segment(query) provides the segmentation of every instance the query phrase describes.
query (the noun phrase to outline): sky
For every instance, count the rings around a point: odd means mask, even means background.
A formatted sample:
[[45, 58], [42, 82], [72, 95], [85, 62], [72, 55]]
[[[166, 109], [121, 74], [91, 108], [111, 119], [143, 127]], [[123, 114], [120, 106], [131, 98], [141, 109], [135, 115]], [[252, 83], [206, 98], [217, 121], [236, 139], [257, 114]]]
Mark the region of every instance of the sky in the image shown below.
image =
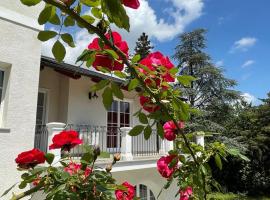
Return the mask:
[[[270, 0], [174, 0], [140, 0], [141, 5], [138, 10], [126, 9], [130, 18], [131, 29], [129, 34], [124, 30], [120, 30], [115, 27], [112, 28], [119, 31], [123, 37], [127, 41], [132, 52], [135, 46], [135, 43], [142, 32], [148, 34], [152, 43], [155, 47], [154, 51], [160, 51], [164, 54], [170, 56], [174, 55], [174, 48], [179, 42], [178, 36], [182, 33], [191, 31], [198, 28], [202, 28], [207, 29], [206, 40], [207, 38], [207, 46], [206, 51], [211, 57], [214, 64], [224, 69], [227, 77], [235, 80], [239, 83], [235, 89], [241, 91], [246, 99], [254, 104], [261, 102], [257, 98], [265, 98], [270, 89], [270, 28], [268, 24], [270, 17]], [[72, 30], [76, 45], [76, 48], [68, 48], [65, 62], [74, 63], [74, 61], [81, 51], [86, 48], [89, 43], [96, 36], [88, 34], [85, 30]], [[51, 56], [50, 50], [54, 41], [51, 40], [43, 44], [43, 55]], [[46, 29], [54, 29], [50, 24]]]

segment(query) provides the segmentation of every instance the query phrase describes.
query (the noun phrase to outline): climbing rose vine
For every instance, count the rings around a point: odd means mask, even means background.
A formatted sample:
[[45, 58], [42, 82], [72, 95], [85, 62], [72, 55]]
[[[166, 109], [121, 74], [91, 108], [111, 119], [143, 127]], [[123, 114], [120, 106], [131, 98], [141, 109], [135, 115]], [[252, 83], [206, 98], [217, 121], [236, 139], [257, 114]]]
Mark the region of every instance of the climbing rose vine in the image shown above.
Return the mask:
[[[125, 7], [132, 9], [138, 9], [140, 5], [140, 0], [19, 0], [24, 4], [28, 6], [38, 5], [41, 1], [46, 4], [39, 16], [38, 21], [41, 25], [49, 23], [59, 26], [59, 29], [39, 31], [38, 40], [45, 41], [55, 38], [56, 40], [51, 51], [58, 62], [62, 62], [66, 53], [64, 43], [70, 47], [76, 47], [70, 32], [74, 32], [74, 26], [87, 30], [90, 35], [94, 33], [95, 37], [77, 59], [75, 63], [85, 64], [86, 67], [92, 68], [112, 76], [107, 80], [101, 80], [90, 89], [94, 92], [98, 91], [102, 92], [103, 103], [106, 110], [110, 108], [114, 98], [123, 99], [124, 95], [123, 90], [136, 91], [141, 108], [134, 114], [142, 124], [136, 126], [128, 133], [133, 136], [143, 135], [147, 141], [155, 131], [161, 139], [172, 141], [174, 148], [169, 151], [167, 155], [162, 156], [157, 162], [157, 170], [167, 182], [163, 189], [169, 188], [172, 183], [178, 187], [178, 191], [174, 191], [180, 200], [197, 199], [206, 199], [210, 188], [219, 186], [211, 177], [211, 169], [208, 163], [210, 159], [214, 159], [218, 168], [222, 170], [222, 159], [229, 155], [237, 156], [247, 161], [249, 160], [237, 150], [228, 148], [220, 142], [209, 143], [204, 147], [194, 143], [194, 137], [204, 132], [189, 133], [184, 129], [184, 125], [197, 111], [190, 107], [188, 102], [183, 101], [181, 88], [189, 87], [196, 78], [191, 76], [181, 75], [180, 71], [175, 67], [168, 57], [158, 51], [150, 53], [146, 58], [141, 59], [139, 55], [130, 55], [128, 46], [119, 33], [111, 29], [116, 27], [129, 31], [130, 27], [129, 19]], [[76, 131], [64, 131], [54, 137], [49, 149], [61, 149], [62, 159], [54, 160], [54, 155], [49, 153], [45, 154], [39, 150], [35, 149], [19, 154], [16, 161], [20, 170], [25, 170], [21, 177], [19, 188], [23, 189], [30, 184], [35, 186], [20, 194], [13, 196], [13, 200], [20, 199], [40, 190], [46, 194], [46, 199], [75, 199], [86, 200], [90, 199], [107, 200], [115, 199], [120, 200], [136, 200], [134, 186], [127, 182], [118, 185], [110, 172], [114, 164], [121, 158], [116, 154], [110, 164], [104, 169], [96, 168], [95, 163], [100, 153], [98, 147], [83, 145]], [[76, 146], [83, 147], [85, 151], [80, 160], [73, 161], [70, 150]], [[114, 83], [115, 77], [126, 80], [125, 84]], [[40, 166], [46, 161], [47, 166]], [[179, 87], [174, 87], [176, 82]], [[7, 190], [4, 195], [11, 191]], [[128, 69], [126, 74], [124, 68]]]

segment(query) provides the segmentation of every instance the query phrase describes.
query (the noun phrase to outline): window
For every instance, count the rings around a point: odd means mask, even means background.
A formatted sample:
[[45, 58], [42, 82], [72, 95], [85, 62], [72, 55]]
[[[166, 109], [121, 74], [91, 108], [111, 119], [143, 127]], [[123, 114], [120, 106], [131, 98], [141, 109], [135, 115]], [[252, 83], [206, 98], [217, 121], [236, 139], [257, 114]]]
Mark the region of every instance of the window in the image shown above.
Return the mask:
[[6, 91], [7, 79], [9, 75], [9, 73], [8, 69], [4, 68], [0, 68], [0, 127], [3, 127], [4, 125], [4, 119], [5, 113], [6, 113], [4, 104]]
[[113, 101], [113, 102], [110, 109], [108, 110], [107, 117], [107, 148], [120, 148], [120, 138], [118, 132], [118, 128], [123, 127], [130, 127], [130, 104], [129, 102], [121, 101]]
[[0, 101], [0, 106], [2, 106], [2, 102], [3, 98], [2, 100], [4, 88], [4, 76], [5, 72], [1, 70], [0, 71], [0, 97], [1, 103]]
[[45, 91], [39, 91], [38, 94], [37, 106], [36, 119], [36, 125], [44, 125], [46, 122], [46, 114], [47, 94]]
[[136, 196], [140, 198], [142, 200], [156, 200], [154, 195], [152, 191], [145, 185], [141, 184], [140, 184], [136, 186], [135, 185]]

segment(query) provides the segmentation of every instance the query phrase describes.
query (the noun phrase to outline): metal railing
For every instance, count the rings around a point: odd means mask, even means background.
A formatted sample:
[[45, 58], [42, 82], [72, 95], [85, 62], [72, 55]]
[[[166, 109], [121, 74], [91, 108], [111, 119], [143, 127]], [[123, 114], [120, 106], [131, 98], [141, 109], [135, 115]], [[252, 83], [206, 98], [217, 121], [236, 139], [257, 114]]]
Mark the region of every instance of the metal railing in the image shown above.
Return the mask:
[[[109, 128], [105, 126], [82, 125], [70, 124], [66, 126], [66, 130], [76, 130], [79, 134], [79, 138], [83, 140], [83, 144], [94, 146], [99, 146], [101, 153], [101, 158], [109, 158], [111, 154], [117, 153], [121, 153], [121, 142], [122, 140], [120, 128]], [[158, 155], [160, 150], [161, 146], [162, 139], [157, 135], [156, 131], [153, 132], [149, 139], [145, 141], [143, 134], [138, 136], [132, 137], [132, 148], [131, 146], [133, 156], [141, 157], [142, 156], [151, 156]], [[47, 152], [48, 140], [48, 131], [45, 125], [36, 125], [35, 141], [34, 146], [42, 151]], [[71, 150], [71, 156], [76, 157], [81, 157], [85, 151], [83, 145], [79, 145]]]
[[48, 131], [46, 125], [36, 125], [35, 129], [35, 133], [34, 148], [37, 148], [46, 153], [47, 153], [48, 139]]
[[153, 130], [153, 131], [149, 139], [147, 140], [144, 139], [144, 135], [142, 134], [132, 137], [132, 152], [133, 156], [151, 156], [158, 155], [160, 150], [161, 146], [162, 139], [157, 135], [156, 131]]
[[[69, 124], [66, 128], [66, 130], [68, 130], [72, 129], [78, 132], [79, 134], [79, 138], [83, 140], [83, 144], [86, 144], [92, 146], [99, 146], [101, 153], [101, 158], [109, 158], [110, 154], [119, 153], [121, 152], [121, 133], [118, 127], [115, 131], [113, 131], [105, 126], [80, 125]], [[85, 151], [82, 145], [79, 145], [71, 150], [71, 155], [74, 157], [80, 157], [84, 152]]]

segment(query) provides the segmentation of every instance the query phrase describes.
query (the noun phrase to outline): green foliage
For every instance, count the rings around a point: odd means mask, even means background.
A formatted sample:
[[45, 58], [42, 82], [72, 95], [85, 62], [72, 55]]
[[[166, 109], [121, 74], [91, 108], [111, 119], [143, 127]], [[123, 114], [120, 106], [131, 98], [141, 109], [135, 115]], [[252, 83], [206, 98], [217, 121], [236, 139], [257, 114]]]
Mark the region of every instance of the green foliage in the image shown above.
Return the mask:
[[[140, 59], [144, 59], [151, 51], [151, 50], [155, 47], [151, 46], [151, 43], [149, 39], [148, 40], [148, 35], [145, 34], [147, 33], [141, 33], [143, 34], [139, 37], [137, 43], [136, 41], [135, 53], [136, 55], [140, 55]], [[138, 61], [137, 59], [136, 63]]]
[[25, 5], [30, 6], [34, 6], [41, 2], [41, 0], [19, 0]]
[[75, 47], [74, 40], [73, 42], [73, 37], [68, 33], [63, 33], [65, 34], [61, 34], [61, 36], [62, 40], [66, 43], [71, 47]]
[[55, 31], [49, 31], [45, 30], [47, 31], [40, 31], [38, 35], [38, 39], [41, 41], [46, 41], [55, 37], [57, 34]]
[[143, 129], [144, 131], [144, 126], [142, 125], [138, 125], [134, 127], [133, 127], [131, 131], [129, 133], [130, 136], [137, 136], [142, 133]]
[[52, 52], [55, 58], [58, 62], [62, 62], [66, 54], [66, 52], [65, 48], [62, 43], [58, 40], [54, 43], [52, 50]]
[[108, 87], [104, 89], [102, 96], [103, 100], [103, 104], [106, 109], [109, 110], [109, 108], [110, 108], [113, 101], [113, 93], [111, 88], [109, 87]]
[[107, 15], [109, 20], [111, 23], [115, 23], [119, 28], [125, 28], [128, 32], [130, 27], [129, 22], [129, 18], [126, 13], [126, 12], [121, 3], [121, 1], [117, 0], [103, 0], [101, 3], [101, 7], [103, 12]]

